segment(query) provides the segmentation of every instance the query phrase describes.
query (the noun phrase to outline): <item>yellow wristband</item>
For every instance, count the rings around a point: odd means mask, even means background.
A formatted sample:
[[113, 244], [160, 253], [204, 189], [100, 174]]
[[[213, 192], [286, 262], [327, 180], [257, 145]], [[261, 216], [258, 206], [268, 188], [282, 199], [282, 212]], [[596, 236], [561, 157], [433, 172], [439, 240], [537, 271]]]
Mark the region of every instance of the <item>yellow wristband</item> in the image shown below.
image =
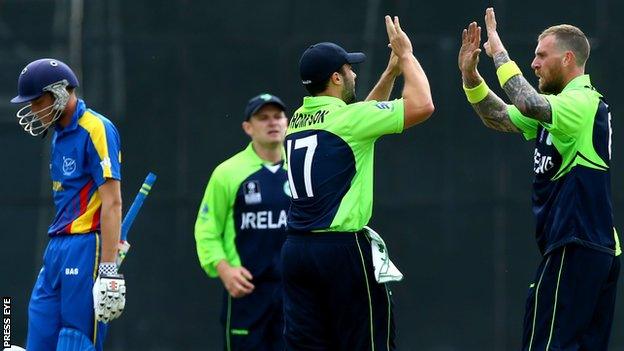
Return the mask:
[[467, 88], [464, 84], [463, 87], [464, 91], [468, 100], [471, 104], [475, 104], [483, 100], [487, 96], [489, 92], [489, 88], [483, 79], [480, 84], [472, 88]]
[[508, 61], [497, 69], [496, 73], [501, 87], [503, 87], [508, 80], [514, 76], [518, 75], [522, 75], [522, 73], [517, 65], [514, 61]]

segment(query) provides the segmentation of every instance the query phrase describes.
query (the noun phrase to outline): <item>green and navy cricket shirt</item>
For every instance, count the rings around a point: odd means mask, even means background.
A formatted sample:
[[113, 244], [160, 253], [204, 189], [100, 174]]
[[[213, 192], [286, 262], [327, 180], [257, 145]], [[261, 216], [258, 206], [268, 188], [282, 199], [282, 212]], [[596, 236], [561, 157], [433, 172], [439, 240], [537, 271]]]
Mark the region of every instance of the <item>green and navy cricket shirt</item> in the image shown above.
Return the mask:
[[374, 143], [382, 135], [402, 132], [404, 123], [404, 108], [402, 99], [379, 102], [375, 101], [361, 102], [348, 105], [340, 99], [328, 96], [304, 97], [303, 104], [294, 114], [290, 121], [285, 142], [288, 166], [288, 174], [292, 197], [292, 203], [288, 216], [289, 230], [307, 232], [311, 231], [328, 232], [352, 232], [360, 230], [367, 224], [372, 214], [373, 194], [373, 175]]
[[231, 266], [245, 266], [254, 277], [254, 282], [265, 280], [281, 280], [280, 250], [284, 241], [287, 222], [287, 212], [290, 202], [290, 191], [287, 180], [287, 175], [283, 162], [275, 165], [269, 164], [258, 156], [250, 143], [247, 148], [217, 166], [211, 176], [201, 203], [195, 226], [195, 234], [197, 253], [202, 267], [210, 277], [217, 277], [216, 265], [222, 260], [226, 260]]
[[608, 104], [604, 101], [603, 97], [591, 84], [589, 75], [582, 75], [569, 82], [562, 92], [556, 95], [543, 95], [550, 103], [552, 114], [552, 123], [545, 123], [523, 116], [515, 106], [509, 104], [508, 109], [511, 120], [522, 132], [527, 140], [535, 139], [533, 166], [535, 177], [533, 184], [533, 209], [536, 219], [536, 238], [540, 251], [545, 255], [557, 248], [570, 243], [574, 243], [613, 254], [620, 254], [619, 242], [613, 224], [610, 173], [611, 145], [611, 117]]

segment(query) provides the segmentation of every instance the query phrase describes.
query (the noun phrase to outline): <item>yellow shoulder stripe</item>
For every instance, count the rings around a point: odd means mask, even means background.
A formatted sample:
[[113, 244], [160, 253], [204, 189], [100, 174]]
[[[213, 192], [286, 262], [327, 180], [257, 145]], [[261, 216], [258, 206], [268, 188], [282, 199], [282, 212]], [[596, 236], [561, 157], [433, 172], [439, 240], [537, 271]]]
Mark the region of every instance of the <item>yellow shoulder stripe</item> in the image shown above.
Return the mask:
[[88, 110], [87, 110], [79, 120], [78, 124], [88, 132], [100, 159], [104, 178], [112, 177], [111, 166], [108, 150], [108, 146], [105, 127], [103, 121]]

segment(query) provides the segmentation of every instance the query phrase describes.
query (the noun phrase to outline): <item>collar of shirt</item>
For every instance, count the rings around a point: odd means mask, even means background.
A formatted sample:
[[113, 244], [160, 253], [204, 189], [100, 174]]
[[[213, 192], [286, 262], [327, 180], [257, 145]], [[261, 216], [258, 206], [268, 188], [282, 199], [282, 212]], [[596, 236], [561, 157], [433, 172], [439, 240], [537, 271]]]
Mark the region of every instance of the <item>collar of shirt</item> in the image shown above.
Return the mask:
[[273, 165], [282, 164], [284, 159], [284, 152], [282, 149], [282, 159], [280, 162], [276, 163], [275, 164], [268, 161], [262, 159], [255, 151], [253, 147], [253, 143], [251, 142], [250, 142], [244, 151], [245, 155], [250, 163], [254, 164], [263, 165], [267, 165], [271, 166]]
[[331, 96], [305, 96], [303, 102], [303, 107], [308, 108], [313, 108], [317, 106], [330, 105], [337, 105], [341, 107], [346, 106], [346, 103], [342, 100], [338, 98]]
[[83, 100], [79, 99], [77, 101], [76, 108], [72, 116], [71, 121], [67, 127], [63, 128], [57, 123], [55, 126], [55, 130], [59, 133], [66, 133], [72, 131], [76, 129], [78, 125], [78, 120], [84, 113], [86, 109], [86, 105]]
[[591, 85], [590, 77], [588, 74], [584, 74], [576, 77], [569, 82], [564, 88], [562, 91], [562, 93], [568, 90], [576, 88], [588, 86], [593, 88], [592, 83]]

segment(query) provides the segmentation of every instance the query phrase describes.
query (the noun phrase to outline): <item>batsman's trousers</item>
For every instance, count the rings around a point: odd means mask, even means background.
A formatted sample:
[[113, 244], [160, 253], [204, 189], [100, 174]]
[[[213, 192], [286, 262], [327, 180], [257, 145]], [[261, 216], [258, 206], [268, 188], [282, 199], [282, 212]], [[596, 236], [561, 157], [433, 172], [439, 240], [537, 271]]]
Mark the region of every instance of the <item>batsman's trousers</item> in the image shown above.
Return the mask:
[[28, 314], [29, 318], [28, 324], [27, 351], [41, 351], [56, 350], [59, 332], [63, 328], [70, 328], [80, 331], [94, 342], [96, 350], [101, 351], [107, 328], [106, 324], [95, 321], [92, 290], [97, 274], [100, 250], [99, 233], [64, 235], [50, 238], [49, 242], [44, 254], [43, 263], [31, 295]]

